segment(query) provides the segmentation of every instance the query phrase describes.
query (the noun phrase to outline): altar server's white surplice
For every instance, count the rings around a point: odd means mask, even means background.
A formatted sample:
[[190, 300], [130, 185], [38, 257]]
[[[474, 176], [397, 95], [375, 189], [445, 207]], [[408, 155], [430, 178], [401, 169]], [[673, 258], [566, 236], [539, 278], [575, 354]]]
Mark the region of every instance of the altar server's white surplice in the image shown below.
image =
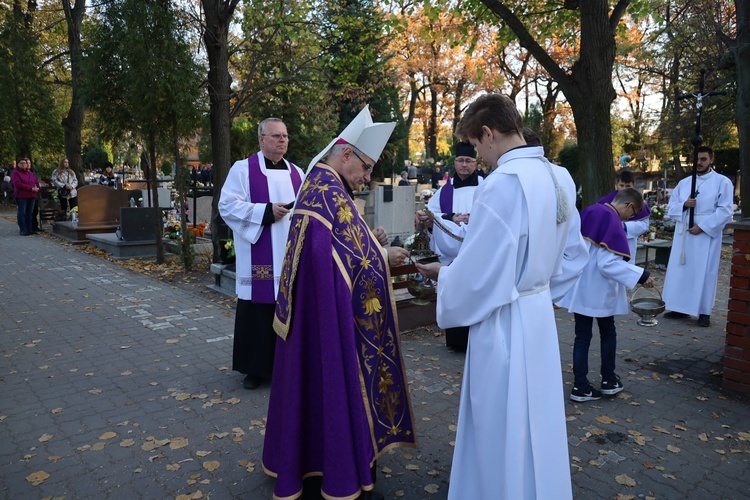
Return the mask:
[[[477, 192], [465, 238], [457, 257], [450, 265], [441, 268], [438, 281], [437, 321], [442, 328], [471, 325], [462, 387], [456, 444], [450, 481], [449, 499], [488, 499], [572, 498], [560, 357], [553, 305], [572, 285], [588, 260], [586, 245], [580, 234], [580, 221], [575, 206], [575, 184], [565, 169], [546, 163], [541, 147], [522, 147], [507, 152]], [[550, 168], [567, 197], [568, 220], [560, 224], [556, 222], [557, 197]]]

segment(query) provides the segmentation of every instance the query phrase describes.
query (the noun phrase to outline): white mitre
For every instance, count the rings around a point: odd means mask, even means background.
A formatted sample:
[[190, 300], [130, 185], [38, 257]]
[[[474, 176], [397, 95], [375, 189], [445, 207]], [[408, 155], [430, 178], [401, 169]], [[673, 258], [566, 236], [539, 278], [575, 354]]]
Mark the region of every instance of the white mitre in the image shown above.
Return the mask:
[[310, 163], [308, 167], [308, 171], [322, 158], [326, 155], [335, 144], [346, 143], [355, 147], [371, 158], [375, 162], [377, 162], [396, 125], [396, 122], [382, 122], [374, 123], [370, 113], [368, 104], [341, 133], [338, 137], [331, 141]]

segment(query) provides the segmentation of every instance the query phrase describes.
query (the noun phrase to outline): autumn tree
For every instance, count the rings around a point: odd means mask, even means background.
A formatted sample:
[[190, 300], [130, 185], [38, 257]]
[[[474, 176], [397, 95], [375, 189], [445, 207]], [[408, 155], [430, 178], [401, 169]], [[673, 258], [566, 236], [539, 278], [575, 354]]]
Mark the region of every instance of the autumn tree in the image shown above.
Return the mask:
[[83, 180], [81, 160], [82, 146], [81, 134], [83, 126], [85, 111], [82, 95], [82, 62], [81, 29], [86, 7], [86, 0], [74, 0], [74, 4], [69, 0], [61, 0], [66, 22], [67, 32], [67, 43], [69, 59], [71, 96], [68, 112], [62, 121], [65, 136], [65, 152], [71, 168], [75, 171], [79, 178], [79, 185]]
[[[582, 185], [584, 204], [591, 204], [611, 188], [613, 163], [610, 111], [616, 94], [612, 84], [612, 73], [616, 50], [616, 32], [623, 17], [631, 4], [631, 0], [618, 0], [611, 6], [607, 0], [565, 0], [561, 6], [547, 2], [525, 2], [490, 0], [479, 0], [483, 6], [516, 34], [522, 47], [529, 51], [555, 81], [571, 106], [576, 126], [581, 172], [587, 182]], [[548, 33], [579, 32], [578, 56], [574, 64], [569, 68], [562, 67], [554, 60], [540, 42]], [[544, 22], [529, 23], [528, 19], [541, 17]], [[538, 26], [534, 34], [528, 29], [530, 25]]]
[[[86, 79], [87, 100], [101, 119], [99, 124], [106, 136], [114, 139], [131, 131], [145, 143], [148, 155], [147, 169], [151, 187], [152, 206], [159, 206], [157, 176], [157, 149], [161, 146], [173, 153], [179, 166], [178, 138], [190, 135], [198, 124], [198, 100], [201, 88], [198, 68], [192, 57], [192, 51], [183, 34], [185, 27], [179, 12], [166, 0], [115, 0], [104, 6], [91, 31], [89, 39], [91, 44], [86, 63], [87, 73], [97, 72], [97, 78]], [[161, 217], [156, 217], [157, 263], [163, 262]], [[169, 61], [164, 61], [163, 54], [169, 54]]]
[[0, 158], [8, 164], [21, 155], [37, 160], [43, 156], [48, 163], [60, 155], [55, 150], [63, 133], [59, 125], [61, 116], [60, 96], [54, 84], [55, 79], [50, 67], [50, 62], [41, 39], [42, 27], [40, 20], [45, 14], [39, 9], [36, 1], [13, 0], [11, 4], [0, 10], [0, 128], [3, 132], [4, 139], [0, 144]]

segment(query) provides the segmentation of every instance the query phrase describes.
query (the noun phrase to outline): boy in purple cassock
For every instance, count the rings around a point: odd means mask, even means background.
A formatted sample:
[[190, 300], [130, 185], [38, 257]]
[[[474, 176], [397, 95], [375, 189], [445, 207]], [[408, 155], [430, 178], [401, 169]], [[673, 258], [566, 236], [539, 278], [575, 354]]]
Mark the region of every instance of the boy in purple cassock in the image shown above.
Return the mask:
[[[650, 209], [644, 201], [643, 207], [638, 213], [633, 215], [622, 223], [626, 233], [630, 255], [635, 255], [637, 247], [637, 237], [646, 232], [650, 226]], [[597, 203], [602, 204], [611, 203], [617, 194], [622, 190], [635, 187], [635, 178], [633, 173], [628, 170], [623, 170], [618, 176], [615, 190], [601, 198]]]
[[[614, 315], [628, 314], [628, 302], [625, 288], [633, 288], [638, 284], [648, 288], [653, 287], [653, 281], [648, 271], [629, 263], [631, 256], [623, 223], [642, 210], [644, 202], [640, 193], [631, 187], [619, 191], [610, 203], [592, 205], [581, 211], [581, 233], [589, 246], [589, 260], [578, 281], [558, 304], [573, 313], [575, 318], [575, 337], [573, 355], [574, 387], [569, 398], [578, 402], [601, 399], [602, 394], [613, 395], [623, 390], [623, 384], [615, 372], [615, 363], [617, 342]], [[591, 340], [594, 317], [598, 323], [601, 342], [601, 391], [594, 388], [588, 379], [588, 353]]]

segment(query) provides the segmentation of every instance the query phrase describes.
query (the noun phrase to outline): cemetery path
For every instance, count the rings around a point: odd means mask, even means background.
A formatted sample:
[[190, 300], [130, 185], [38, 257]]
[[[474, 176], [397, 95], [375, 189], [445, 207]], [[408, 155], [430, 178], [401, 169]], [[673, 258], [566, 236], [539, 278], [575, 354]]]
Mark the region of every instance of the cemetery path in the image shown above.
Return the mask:
[[[19, 237], [13, 220], [0, 217], [0, 270], [0, 316], [3, 326], [0, 351], [0, 498], [174, 498], [185, 495], [219, 498], [270, 498], [274, 482], [262, 472], [260, 462], [269, 387], [248, 391], [241, 387], [242, 376], [230, 370], [234, 311], [229, 300], [203, 292], [212, 278], [187, 280], [177, 287], [47, 237]], [[724, 258], [711, 328], [697, 328], [693, 321], [659, 319], [659, 325], [651, 329], [637, 326], [633, 315], [618, 318], [618, 371], [626, 387], [617, 397], [581, 404], [566, 403], [574, 496], [578, 498], [747, 498], [746, 475], [750, 467], [750, 404], [747, 399], [719, 390], [729, 268]], [[403, 333], [403, 346], [420, 446], [418, 450], [396, 450], [379, 460], [376, 490], [389, 499], [444, 499], [447, 495], [464, 355], [446, 350], [442, 333], [434, 326]], [[568, 312], [556, 311], [566, 398], [570, 389], [573, 322]], [[598, 365], [598, 347], [592, 344], [591, 365]]]

